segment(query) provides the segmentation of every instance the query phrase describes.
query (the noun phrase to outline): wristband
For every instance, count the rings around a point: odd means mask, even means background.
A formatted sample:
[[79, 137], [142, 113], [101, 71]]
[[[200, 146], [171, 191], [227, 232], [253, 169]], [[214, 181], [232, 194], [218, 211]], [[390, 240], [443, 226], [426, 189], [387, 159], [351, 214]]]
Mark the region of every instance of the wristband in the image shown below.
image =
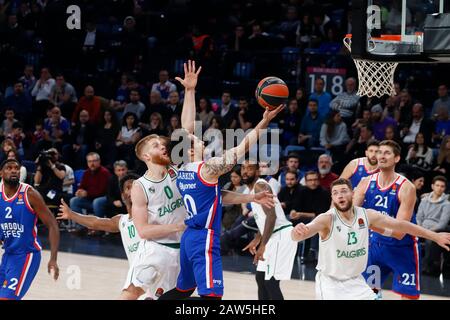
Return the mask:
[[392, 229], [384, 229], [384, 231], [382, 235], [385, 236], [390, 237], [392, 235], [393, 231]]

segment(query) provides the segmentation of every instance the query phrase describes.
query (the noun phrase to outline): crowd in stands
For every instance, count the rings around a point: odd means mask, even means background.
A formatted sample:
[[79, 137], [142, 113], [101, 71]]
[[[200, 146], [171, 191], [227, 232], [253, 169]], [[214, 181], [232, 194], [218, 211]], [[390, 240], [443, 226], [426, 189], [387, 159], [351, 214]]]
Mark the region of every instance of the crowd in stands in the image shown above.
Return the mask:
[[[81, 2], [82, 11], [87, 20], [79, 32], [56, 27], [60, 23], [65, 26], [65, 1], [39, 0], [5, 0], [0, 3], [0, 108], [3, 119], [0, 128], [0, 161], [12, 157], [22, 160], [21, 180], [34, 184], [50, 207], [57, 210], [59, 199], [65, 198], [73, 210], [100, 216], [110, 216], [125, 211], [118, 190], [118, 181], [129, 169], [144, 174], [145, 166], [135, 157], [134, 146], [139, 139], [149, 134], [168, 135], [182, 126], [180, 120], [184, 93], [173, 78], [182, 74], [182, 69], [170, 66], [179, 59], [194, 58], [203, 68], [197, 94], [197, 119], [204, 129], [250, 129], [258, 123], [264, 110], [255, 104], [251, 90], [244, 93], [226, 84], [226, 79], [237, 81], [237, 88], [249, 80], [253, 89], [260, 77], [267, 74], [286, 75], [291, 91], [286, 110], [273, 121], [271, 128], [280, 130], [280, 155], [284, 163], [276, 174], [263, 174], [269, 164], [260, 164], [261, 174], [277, 192], [286, 214], [294, 223], [307, 222], [330, 207], [329, 187], [350, 160], [364, 156], [367, 145], [372, 139], [397, 141], [402, 146], [402, 159], [397, 169], [415, 183], [418, 194], [418, 223], [433, 229], [448, 228], [450, 163], [450, 99], [447, 85], [442, 83], [416, 96], [406, 83], [396, 82], [396, 95], [381, 99], [360, 97], [356, 94], [358, 83], [351, 75], [345, 80], [344, 91], [337, 95], [327, 92], [324, 79], [316, 78], [311, 92], [288, 76], [291, 71], [284, 60], [278, 60], [266, 52], [269, 47], [281, 57], [283, 48], [292, 47], [303, 53], [316, 50], [333, 54], [327, 60], [339, 54], [351, 62], [348, 53], [343, 52], [340, 38], [350, 31], [348, 1], [334, 1], [318, 6], [307, 0], [272, 1], [211, 1], [211, 14], [199, 20], [200, 1], [153, 1], [129, 0]], [[248, 206], [224, 206], [223, 231], [224, 254], [238, 246], [242, 236], [255, 229]], [[240, 170], [237, 166], [222, 183], [225, 189], [243, 192]], [[239, 78], [235, 69], [238, 62], [251, 60], [255, 79]], [[310, 244], [313, 254], [317, 247], [317, 237]], [[436, 248], [432, 247], [430, 257], [436, 262]], [[424, 100], [423, 93], [432, 92]]]

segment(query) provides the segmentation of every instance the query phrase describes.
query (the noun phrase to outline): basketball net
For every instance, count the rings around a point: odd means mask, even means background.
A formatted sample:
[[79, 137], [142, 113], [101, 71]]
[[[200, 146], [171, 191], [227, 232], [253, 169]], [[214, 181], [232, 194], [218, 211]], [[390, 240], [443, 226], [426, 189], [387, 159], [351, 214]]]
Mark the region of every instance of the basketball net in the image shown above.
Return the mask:
[[[398, 62], [387, 62], [373, 61], [355, 58], [352, 58], [357, 68], [359, 84], [357, 95], [362, 96], [375, 97], [382, 97], [383, 95], [387, 95], [391, 96], [395, 95], [394, 82], [394, 75]], [[348, 50], [351, 52], [351, 36], [346, 36], [343, 41]]]

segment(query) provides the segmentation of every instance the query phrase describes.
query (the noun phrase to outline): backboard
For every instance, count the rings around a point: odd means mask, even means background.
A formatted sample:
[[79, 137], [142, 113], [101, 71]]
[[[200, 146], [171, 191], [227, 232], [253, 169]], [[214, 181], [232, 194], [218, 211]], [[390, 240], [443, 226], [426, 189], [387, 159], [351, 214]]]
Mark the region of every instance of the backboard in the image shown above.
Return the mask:
[[358, 58], [377, 61], [416, 62], [450, 62], [450, 50], [443, 49], [438, 53], [434, 50], [428, 51], [424, 43], [431, 45], [431, 49], [437, 47], [436, 42], [440, 41], [435, 32], [429, 32], [431, 28], [426, 28], [432, 24], [442, 24], [446, 12], [450, 22], [450, 1], [446, 0], [353, 0], [351, 16], [352, 34], [351, 48], [352, 56]]

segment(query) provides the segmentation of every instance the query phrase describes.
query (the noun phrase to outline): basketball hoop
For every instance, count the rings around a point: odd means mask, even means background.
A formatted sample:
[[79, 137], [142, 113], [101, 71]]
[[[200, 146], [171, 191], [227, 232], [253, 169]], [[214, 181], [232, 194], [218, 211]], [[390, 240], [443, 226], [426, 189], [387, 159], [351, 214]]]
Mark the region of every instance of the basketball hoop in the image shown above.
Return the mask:
[[[390, 96], [395, 95], [394, 82], [394, 74], [399, 62], [376, 61], [366, 60], [357, 58], [353, 58], [355, 64], [357, 68], [359, 84], [357, 95], [362, 96], [375, 97], [381, 97], [385, 94]], [[343, 41], [348, 50], [351, 52], [351, 46], [352, 34], [347, 34]], [[376, 42], [371, 39], [370, 42], [373, 48], [376, 46]], [[383, 39], [383, 41], [399, 41], [396, 39]]]

